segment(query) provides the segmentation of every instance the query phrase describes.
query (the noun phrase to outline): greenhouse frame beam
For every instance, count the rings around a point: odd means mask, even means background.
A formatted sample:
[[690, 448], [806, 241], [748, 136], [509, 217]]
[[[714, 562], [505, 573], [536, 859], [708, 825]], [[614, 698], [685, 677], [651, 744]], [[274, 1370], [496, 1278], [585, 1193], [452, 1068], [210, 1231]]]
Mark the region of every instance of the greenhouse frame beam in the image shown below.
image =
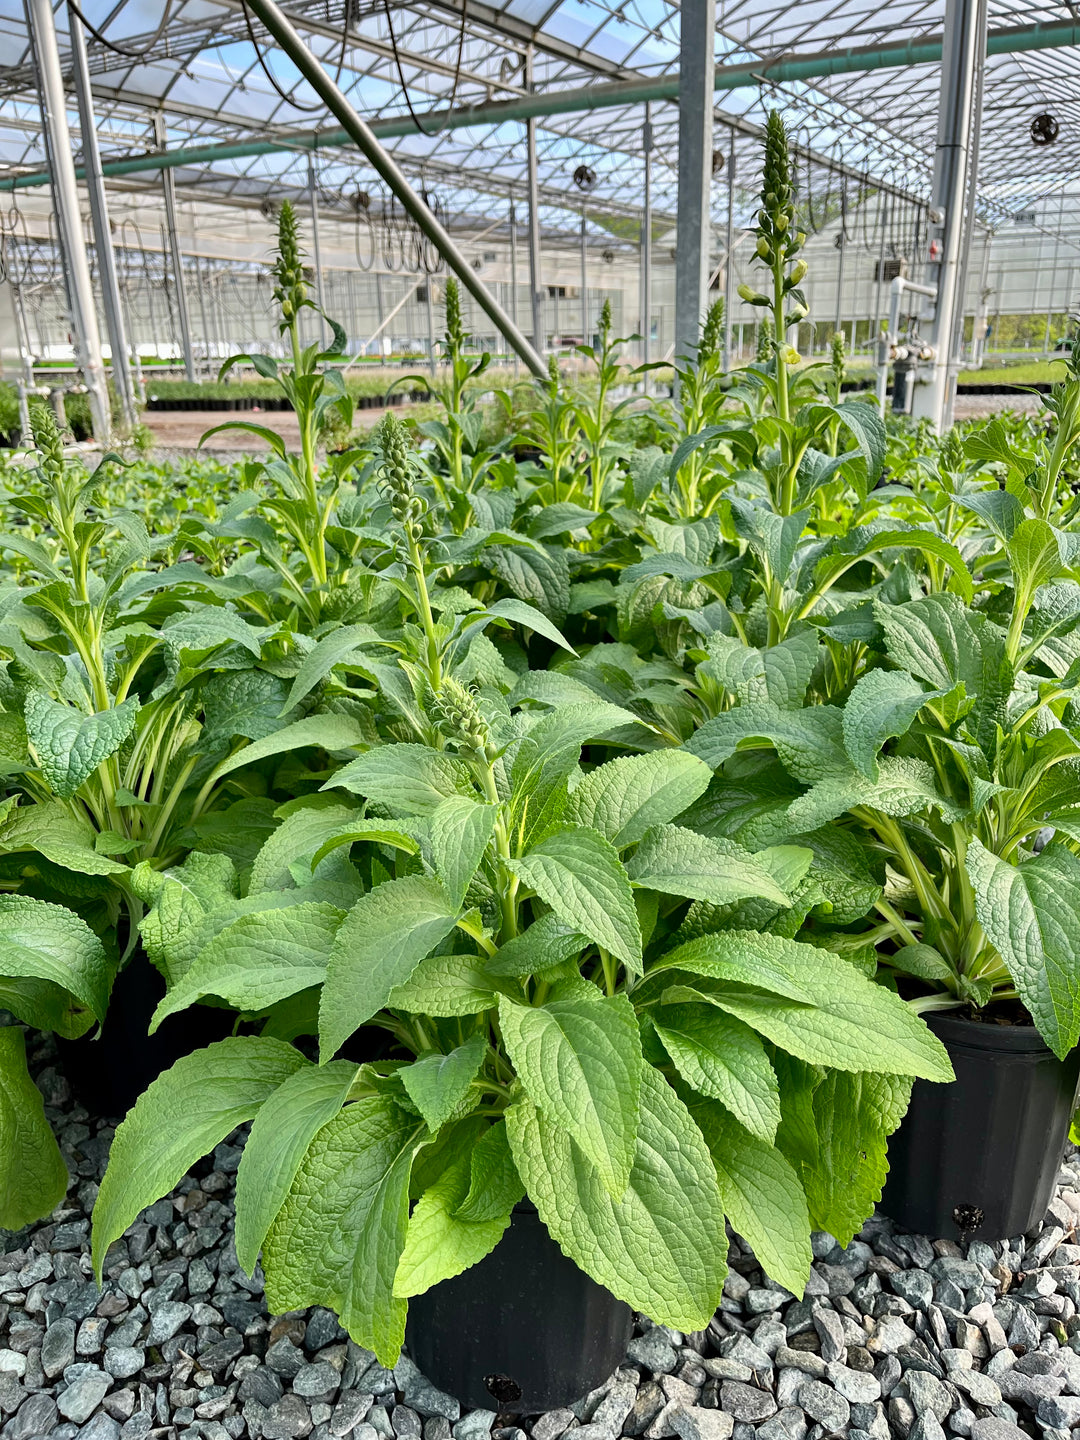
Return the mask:
[[112, 424], [96, 309], [81, 217], [53, 9], [50, 0], [25, 0], [27, 22], [39, 78], [39, 97], [52, 176], [52, 189], [61, 254], [65, 264], [65, 283], [74, 344], [75, 363], [86, 385], [94, 433], [104, 444], [111, 435]]
[[[660, 77], [631, 79], [536, 93], [511, 99], [421, 113], [424, 133], [525, 120], [656, 101], [676, 101], [680, 87], [677, 73]], [[800, 55], [792, 54], [715, 68], [714, 90], [725, 91], [783, 81], [809, 81], [835, 75], [940, 63], [944, 38], [939, 34], [921, 39]], [[355, 143], [345, 129], [299, 131], [266, 138], [188, 146], [103, 162], [106, 178], [186, 165], [201, 165], [293, 150], [343, 148]], [[1080, 19], [991, 30], [986, 41], [988, 57], [1080, 46]], [[365, 127], [379, 140], [417, 135], [415, 123], [407, 116], [373, 121]], [[0, 179], [0, 192], [45, 185], [50, 180], [46, 169]], [[745, 133], [760, 134], [759, 125], [738, 124]], [[897, 187], [877, 186], [903, 195]], [[873, 183], [873, 178], [848, 170]]]
[[538, 378], [547, 378], [543, 360], [477, 275], [451, 236], [410, 184], [404, 172], [327, 73], [274, 0], [249, 0], [250, 8], [342, 126], [388, 188], [396, 194], [407, 214], [442, 256], [444, 260], [515, 351]]
[[675, 285], [675, 358], [690, 356], [696, 345], [707, 291], [712, 234], [710, 210], [714, 119], [711, 98], [714, 87], [713, 37], [716, 25], [716, 0], [680, 0], [680, 30], [677, 242]]
[[138, 412], [111, 233], [107, 197], [101, 171], [101, 164], [90, 84], [85, 37], [81, 20], [75, 10], [69, 8], [67, 15], [72, 57], [73, 76], [79, 116], [85, 172], [97, 258], [103, 306], [112, 355], [112, 373], [125, 425], [130, 428], [137, 420]]
[[940, 433], [949, 426], [958, 369], [956, 333], [960, 281], [966, 270], [973, 224], [969, 174], [978, 146], [981, 117], [979, 100], [986, 45], [987, 6], [984, 0], [946, 0], [945, 42], [938, 110], [937, 145], [931, 207], [931, 235], [940, 239], [940, 263], [929, 265], [927, 278], [935, 286], [937, 294], [930, 341], [934, 353], [927, 382], [915, 385], [912, 414], [929, 419]]

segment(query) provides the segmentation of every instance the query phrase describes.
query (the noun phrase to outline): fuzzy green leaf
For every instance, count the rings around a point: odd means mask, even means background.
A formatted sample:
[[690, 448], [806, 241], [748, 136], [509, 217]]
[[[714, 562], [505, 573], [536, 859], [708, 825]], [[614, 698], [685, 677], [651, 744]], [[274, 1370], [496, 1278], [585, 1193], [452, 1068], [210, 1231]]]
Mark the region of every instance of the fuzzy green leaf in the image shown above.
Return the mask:
[[864, 673], [856, 683], [843, 711], [843, 730], [845, 747], [856, 770], [867, 779], [876, 780], [878, 772], [878, 752], [886, 740], [905, 734], [924, 705], [944, 694], [944, 690], [926, 692], [920, 683], [901, 672], [877, 669]]
[[443, 1280], [457, 1275], [481, 1260], [498, 1244], [510, 1222], [514, 1200], [504, 1205], [501, 1213], [481, 1220], [466, 1219], [460, 1214], [460, 1206], [469, 1190], [471, 1177], [470, 1154], [458, 1157], [421, 1196], [412, 1213], [394, 1283], [394, 1296], [406, 1298], [423, 1293]]
[[810, 1222], [804, 1190], [793, 1167], [776, 1147], [742, 1127], [726, 1109], [714, 1102], [694, 1100], [689, 1108], [705, 1139], [715, 1164], [723, 1207], [733, 1229], [749, 1243], [765, 1273], [800, 1297], [808, 1279], [813, 1256], [810, 1245]]
[[704, 1140], [679, 1098], [652, 1066], [644, 1066], [641, 1079], [641, 1109], [636, 1153], [627, 1189], [621, 1201], [612, 1200], [595, 1169], [567, 1135], [523, 1097], [506, 1111], [507, 1134], [517, 1169], [550, 1234], [577, 1265], [622, 1300], [660, 1322], [689, 1332], [706, 1326], [717, 1308], [726, 1271], [726, 1233], [715, 1169]]
[[501, 996], [499, 1003], [500, 1026], [508, 1052], [527, 1095], [548, 1119], [571, 1136], [594, 1167], [612, 1199], [621, 1199], [626, 1190], [635, 1151], [642, 1066], [640, 1038], [632, 1006], [625, 995], [599, 998], [555, 1000], [538, 1007], [523, 1006]]
[[317, 1132], [339, 1112], [358, 1073], [358, 1066], [346, 1061], [334, 1061], [323, 1067], [307, 1065], [295, 1071], [268, 1097], [254, 1118], [237, 1173], [235, 1239], [237, 1258], [248, 1275], [253, 1272], [261, 1246], [274, 1219], [289, 1193], [300, 1164]]
[[306, 747], [317, 747], [331, 752], [348, 750], [365, 742], [365, 731], [358, 721], [346, 715], [327, 713], [312, 715], [296, 721], [240, 749], [217, 767], [215, 774], [220, 778], [242, 767], [271, 756], [291, 752]]
[[330, 954], [320, 1005], [320, 1052], [324, 1061], [332, 1057], [348, 1037], [386, 1004], [393, 988], [407, 982], [418, 964], [454, 927], [458, 912], [443, 887], [431, 878], [415, 875], [387, 881], [361, 897], [340, 927]]
[[587, 774], [570, 794], [565, 814], [565, 820], [595, 829], [618, 849], [639, 842], [651, 827], [673, 820], [704, 793], [712, 778], [708, 766], [700, 759], [684, 751], [666, 750], [613, 759]]
[[394, 1296], [394, 1280], [405, 1240], [409, 1214], [409, 1181], [413, 1160], [426, 1135], [425, 1125], [385, 1097], [366, 1097], [348, 1106], [319, 1130], [304, 1157], [287, 1198], [275, 1218], [263, 1246], [267, 1301], [273, 1314], [319, 1305], [332, 1309], [358, 1345], [373, 1351], [388, 1369], [397, 1363], [404, 1337], [407, 1302]]
[[244, 915], [225, 927], [203, 948], [189, 969], [160, 1002], [151, 1021], [152, 1034], [164, 1019], [209, 994], [219, 997], [237, 1010], [258, 1011], [323, 981], [335, 936], [345, 917], [345, 912], [326, 902], [301, 902], [288, 907]]
[[26, 1068], [24, 1034], [20, 1026], [0, 1026], [0, 1228], [14, 1232], [47, 1216], [64, 1197], [68, 1183], [68, 1172], [45, 1114], [43, 1101]]
[[244, 1122], [251, 1119], [274, 1090], [307, 1062], [296, 1048], [279, 1040], [250, 1036], [228, 1038], [182, 1058], [152, 1082], [115, 1132], [109, 1162], [93, 1211], [93, 1263], [99, 1283], [107, 1250], [145, 1208], [173, 1189], [193, 1164]]
[[1063, 844], [1051, 844], [1038, 855], [1016, 867], [997, 857], [973, 837], [969, 842], [966, 857], [967, 872], [974, 889], [976, 913], [986, 935], [1006, 963], [1023, 1002], [1050, 1048], [1063, 1059], [1080, 1039], [1080, 859]]
[[[115, 969], [97, 935], [80, 916], [67, 908], [20, 894], [0, 894], [0, 975], [11, 978], [46, 981], [68, 995], [71, 1024], [80, 1008], [100, 1022], [104, 1019]], [[18, 1005], [10, 998], [6, 1003], [18, 1013]]]
[[[767, 899], [780, 906], [791, 905], [791, 897], [767, 868], [754, 857], [736, 847], [675, 825], [658, 825], [644, 837], [626, 868], [632, 882], [637, 887], [720, 904], [756, 897]], [[798, 855], [781, 857], [795, 862], [793, 874], [796, 882], [805, 874], [812, 860], [812, 853], [807, 850]]]
[[748, 1025], [708, 1005], [663, 1005], [650, 1012], [652, 1022], [663, 1045], [685, 1082], [701, 1095], [721, 1102], [750, 1133], [771, 1144], [781, 1119], [778, 1084], [761, 1039]]
[[70, 706], [56, 702], [37, 691], [30, 691], [26, 697], [24, 711], [28, 739], [33, 747], [43, 775], [53, 793], [62, 799], [70, 798], [99, 765], [115, 753], [133, 731], [140, 706], [136, 697], [129, 698], [114, 708], [87, 716]]
[[465, 1098], [482, 1065], [488, 1048], [486, 1035], [478, 1034], [447, 1054], [437, 1053], [424, 1055], [398, 1072], [404, 1088], [432, 1132], [438, 1131]]
[[344, 788], [390, 809], [398, 815], [431, 815], [450, 795], [475, 796], [476, 791], [467, 765], [454, 757], [418, 744], [401, 743], [374, 748], [358, 757], [336, 773], [324, 788]]
[[431, 845], [436, 870], [453, 903], [459, 906], [464, 902], [466, 892], [478, 868], [493, 834], [498, 812], [498, 806], [478, 803], [469, 797], [455, 795], [444, 799], [431, 815], [430, 824]]
[[[954, 1077], [943, 1045], [897, 995], [863, 976], [851, 965], [830, 952], [789, 939], [746, 931], [734, 931], [698, 939], [666, 959], [680, 967], [679, 955], [693, 950], [693, 972], [725, 983], [702, 992], [705, 999], [750, 1025], [774, 1044], [805, 1061], [844, 1070], [872, 1070], [947, 1082]], [[756, 972], [766, 977], [776, 974], [811, 998], [809, 1004], [769, 989], [772, 980], [764, 978], [760, 994], [749, 988]], [[703, 995], [672, 994], [673, 1003], [699, 998]]]
[[595, 943], [613, 954], [635, 973], [641, 972], [642, 956], [641, 933], [629, 878], [613, 846], [595, 831], [582, 826], [567, 826], [548, 836], [523, 857], [507, 862], [512, 874], [535, 891], [567, 925], [589, 936]]

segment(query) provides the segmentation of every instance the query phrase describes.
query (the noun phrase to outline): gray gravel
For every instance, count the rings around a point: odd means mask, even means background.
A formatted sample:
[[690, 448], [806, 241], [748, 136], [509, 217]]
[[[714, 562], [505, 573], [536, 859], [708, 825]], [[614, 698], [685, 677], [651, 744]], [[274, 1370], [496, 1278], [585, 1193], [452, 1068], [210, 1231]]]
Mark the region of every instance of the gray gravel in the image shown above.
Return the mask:
[[624, 1364], [609, 1380], [574, 1405], [536, 1418], [461, 1410], [456, 1399], [435, 1389], [405, 1356], [392, 1373], [352, 1342], [324, 1309], [268, 1316], [259, 1272], [250, 1280], [238, 1267], [232, 1247], [232, 1191], [241, 1149], [229, 1141], [138, 1220], [109, 1254], [103, 1289], [92, 1282], [88, 1221], [114, 1129], [73, 1104], [63, 1077], [47, 1064], [37, 1076], [73, 1179], [68, 1196], [47, 1222], [14, 1235], [0, 1231], [0, 1440], [305, 1440], [619, 1440], [825, 1440], [840, 1433], [854, 1440], [1069, 1440], [1080, 1428], [1080, 1157], [1070, 1146], [1046, 1219], [1026, 1236], [966, 1246], [906, 1234], [876, 1216], [844, 1251], [828, 1235], [815, 1235], [812, 1280], [801, 1302], [764, 1276], [750, 1251], [733, 1239], [723, 1303], [707, 1330], [688, 1336], [639, 1319]]

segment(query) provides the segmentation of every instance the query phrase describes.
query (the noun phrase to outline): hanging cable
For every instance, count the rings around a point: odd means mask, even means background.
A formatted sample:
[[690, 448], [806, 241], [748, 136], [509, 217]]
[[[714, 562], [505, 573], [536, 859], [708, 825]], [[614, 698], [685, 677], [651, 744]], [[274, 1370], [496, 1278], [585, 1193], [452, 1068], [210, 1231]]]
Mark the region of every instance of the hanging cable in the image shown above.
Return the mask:
[[74, 0], [67, 0], [67, 7], [98, 42], [114, 53], [126, 58], [143, 59], [155, 49], [167, 26], [172, 7], [172, 0], [165, 0], [162, 17], [157, 29], [146, 45], [137, 49], [121, 46], [110, 40], [89, 20]]
[[283, 102], [300, 112], [312, 114], [324, 112], [326, 107], [322, 102], [312, 105], [300, 102], [282, 88], [271, 72], [256, 39], [247, 0], [241, 0], [246, 29], [260, 67], [274, 91]]
[[[383, 0], [383, 5], [388, 33], [402, 94], [411, 119], [419, 133], [432, 136], [439, 133], [440, 125], [433, 130], [426, 128], [412, 105], [394, 32], [391, 13], [390, 0]], [[466, 7], [463, 3], [458, 39], [458, 47], [453, 86], [447, 108], [452, 108], [456, 101], [460, 80], [466, 30]]]

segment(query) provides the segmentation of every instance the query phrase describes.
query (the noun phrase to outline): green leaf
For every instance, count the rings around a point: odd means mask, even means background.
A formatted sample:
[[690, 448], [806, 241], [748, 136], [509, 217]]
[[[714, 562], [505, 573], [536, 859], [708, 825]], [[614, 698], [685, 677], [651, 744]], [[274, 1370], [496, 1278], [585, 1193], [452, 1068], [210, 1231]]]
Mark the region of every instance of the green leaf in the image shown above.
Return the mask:
[[220, 998], [237, 1010], [258, 1011], [323, 981], [334, 940], [346, 913], [326, 902], [302, 902], [289, 907], [245, 915], [226, 926], [202, 949], [188, 970], [160, 1002], [149, 1025], [152, 1034], [164, 1019], [209, 994]]
[[37, 691], [30, 691], [26, 696], [24, 712], [28, 738], [35, 752], [43, 775], [53, 793], [64, 800], [70, 798], [99, 765], [115, 753], [133, 731], [140, 706], [134, 696], [114, 708], [87, 716], [70, 706], [58, 703]]
[[304, 657], [294, 678], [287, 698], [279, 713], [283, 716], [297, 705], [330, 673], [334, 666], [355, 655], [362, 646], [371, 643], [385, 645], [389, 643], [370, 625], [359, 624], [339, 627], [318, 641]]
[[[635, 886], [690, 898], [724, 904], [756, 896], [786, 907], [792, 903], [789, 894], [779, 886], [771, 873], [746, 852], [728, 842], [719, 841], [675, 825], [659, 825], [648, 832], [627, 864], [627, 872]], [[809, 868], [813, 853], [807, 850], [801, 856], [801, 873], [795, 873], [796, 881]]]
[[694, 1100], [689, 1111], [702, 1132], [715, 1164], [723, 1207], [734, 1230], [747, 1241], [767, 1275], [800, 1297], [803, 1293], [813, 1258], [810, 1243], [810, 1222], [806, 1197], [796, 1172], [780, 1150], [740, 1125], [734, 1117], [716, 1103]]
[[844, 1246], [862, 1226], [879, 1201], [887, 1173], [887, 1139], [903, 1118], [910, 1096], [911, 1080], [897, 1076], [829, 1071], [814, 1090], [813, 1101], [816, 1137], [812, 1163], [802, 1165], [802, 1179], [814, 1229], [825, 1229]]
[[408, 981], [395, 987], [387, 1001], [387, 1008], [436, 1017], [456, 1017], [478, 1014], [496, 1006], [495, 988], [480, 956], [431, 954], [419, 963]]
[[334, 1310], [356, 1344], [371, 1350], [388, 1369], [397, 1363], [404, 1337], [407, 1302], [394, 1296], [394, 1279], [405, 1241], [409, 1212], [409, 1181], [413, 1160], [426, 1135], [425, 1126], [386, 1097], [365, 1097], [348, 1106], [319, 1130], [302, 1161], [289, 1194], [276, 1217], [263, 1246], [267, 1302], [273, 1314], [318, 1305]]
[[511, 766], [511, 783], [516, 807], [527, 799], [531, 808], [540, 808], [554, 787], [576, 770], [582, 745], [617, 727], [635, 723], [637, 718], [629, 710], [594, 699], [589, 703], [566, 703], [537, 721], [519, 744]]
[[358, 825], [359, 807], [345, 797], [318, 794], [299, 797], [274, 812], [282, 821], [267, 838], [253, 861], [248, 893], [254, 894], [290, 889], [299, 884], [298, 873], [309, 884], [312, 878], [340, 878], [343, 872], [335, 867], [344, 857], [339, 855], [336, 862], [314, 864], [315, 858], [326, 848], [327, 835], [338, 835], [342, 830]]
[[[521, 600], [510, 598], [504, 598], [487, 607], [480, 618], [482, 622], [488, 618], [505, 619], [540, 634], [571, 654], [577, 653], [554, 624], [537, 609]], [[591, 519], [595, 520], [595, 514], [589, 511]], [[556, 507], [548, 507], [547, 514]], [[472, 629], [471, 623], [466, 629]]]
[[324, 1061], [332, 1057], [354, 1031], [373, 1017], [387, 1002], [394, 987], [407, 983], [418, 963], [453, 929], [459, 912], [439, 882], [417, 874], [387, 881], [360, 898], [340, 927], [330, 954], [320, 1006], [320, 1052]]
[[324, 1066], [306, 1065], [292, 1073], [269, 1095], [256, 1115], [241, 1158], [237, 1176], [235, 1207], [235, 1244], [238, 1261], [249, 1275], [253, 1272], [269, 1228], [288, 1195], [301, 1162], [317, 1132], [341, 1110], [358, 1072], [358, 1065], [345, 1061], [334, 1061]]
[[421, 1196], [411, 1215], [394, 1283], [394, 1295], [405, 1299], [420, 1294], [442, 1281], [457, 1275], [484, 1258], [498, 1244], [510, 1222], [514, 1200], [504, 1206], [501, 1214], [480, 1220], [470, 1220], [460, 1215], [461, 1203], [469, 1189], [471, 1173], [469, 1153], [458, 1157]]
[[24, 1034], [20, 1026], [0, 1026], [0, 1225], [4, 1230], [15, 1231], [44, 1218], [64, 1199], [68, 1185], [68, 1174], [56, 1140], [45, 1115], [43, 1099], [26, 1068]]
[[478, 561], [491, 569], [518, 598], [535, 607], [556, 624], [561, 622], [567, 614], [570, 596], [569, 563], [564, 549], [540, 545], [530, 548], [523, 545], [504, 546], [494, 545], [484, 550]]
[[701, 1095], [721, 1102], [750, 1133], [771, 1144], [781, 1119], [778, 1083], [762, 1042], [749, 1026], [729, 1015], [705, 1005], [663, 1005], [650, 1012], [650, 1018], [668, 1055], [687, 1084]]
[[478, 1034], [448, 1054], [435, 1053], [420, 1056], [414, 1063], [401, 1069], [398, 1074], [406, 1091], [430, 1130], [434, 1133], [447, 1121], [465, 1098], [484, 1061], [488, 1046], [486, 1034]]
[[976, 914], [990, 943], [995, 946], [1008, 968], [1021, 999], [1047, 1044], [1062, 1060], [1080, 1039], [1080, 858], [1061, 843], [1051, 843], [1040, 854], [1015, 867], [987, 850], [976, 837], [970, 838], [966, 855], [966, 869], [975, 893]]
[[788, 576], [810, 512], [806, 509], [786, 516], [780, 516], [773, 510], [758, 502], [731, 496], [728, 500], [735, 529], [740, 538], [744, 538], [775, 580], [783, 582]]
[[79, 1007], [88, 1012], [99, 1022], [104, 1019], [115, 971], [114, 962], [110, 960], [100, 940], [81, 917], [65, 907], [20, 894], [0, 894], [0, 976], [47, 981], [70, 997], [71, 1024]]
[[470, 1181], [468, 1191], [454, 1213], [463, 1220], [478, 1221], [497, 1219], [520, 1201], [525, 1192], [510, 1150], [505, 1124], [500, 1120], [488, 1127], [472, 1149], [470, 1160]]
[[476, 789], [467, 766], [455, 757], [419, 744], [397, 743], [372, 749], [358, 757], [336, 773], [323, 789], [339, 787], [364, 796], [400, 815], [431, 815], [445, 799], [455, 795], [475, 797]]
[[1039, 586], [1054, 578], [1063, 569], [1057, 536], [1051, 526], [1042, 518], [1028, 517], [1019, 524], [1007, 544], [1008, 556], [1013, 570], [1017, 594], [1029, 598]]
[[948, 824], [960, 820], [965, 810], [939, 792], [935, 773], [928, 763], [917, 758], [885, 756], [879, 759], [877, 779], [871, 780], [852, 769], [845, 775], [826, 777], [789, 805], [787, 812], [788, 821], [795, 832], [807, 832], [816, 830], [856, 807], [867, 807], [895, 817], [903, 817], [932, 809], [937, 810]]
[[[745, 1022], [776, 1045], [807, 1062], [843, 1070], [872, 1070], [947, 1082], [954, 1076], [942, 1044], [898, 996], [860, 974], [854, 967], [826, 950], [784, 938], [746, 931], [735, 931], [697, 939], [665, 959], [676, 966], [729, 983], [709, 989], [704, 998]], [[809, 1004], [778, 993], [768, 993], [773, 973], [810, 997]], [[750, 990], [755, 972], [761, 974], [762, 994]], [[674, 1002], [704, 997], [683, 994], [672, 997]]]
[[812, 784], [830, 775], [847, 772], [850, 764], [843, 743], [842, 710], [835, 706], [818, 705], [796, 710], [783, 709], [770, 702], [761, 701], [742, 705], [716, 716], [700, 728], [685, 747], [716, 770], [741, 748], [774, 748], [782, 764], [802, 783]]
[[619, 958], [633, 973], [641, 973], [642, 959], [641, 934], [630, 881], [613, 846], [595, 831], [581, 826], [568, 826], [548, 836], [523, 857], [506, 862], [512, 874], [535, 891], [567, 925], [589, 936], [595, 943]]
[[304, 747], [317, 747], [331, 752], [350, 749], [366, 742], [364, 727], [357, 721], [346, 715], [328, 713], [309, 716], [287, 725], [273, 733], [240, 749], [218, 766], [214, 773], [218, 779], [244, 766], [274, 755], [289, 753]]
[[153, 1081], [115, 1132], [107, 1168], [93, 1211], [93, 1265], [99, 1285], [107, 1250], [145, 1208], [173, 1189], [191, 1166], [241, 1124], [253, 1118], [262, 1104], [284, 1080], [308, 1063], [297, 1049], [281, 1041], [257, 1037], [230, 1037], [184, 1057]]
[[626, 1194], [615, 1202], [604, 1188], [596, 1170], [561, 1127], [551, 1123], [523, 1096], [506, 1111], [507, 1134], [517, 1169], [550, 1234], [573, 1261], [617, 1297], [661, 1323], [689, 1332], [706, 1327], [717, 1309], [726, 1272], [727, 1240], [715, 1168], [703, 1139], [682, 1102], [651, 1065], [642, 1070], [637, 1149]]
[[878, 753], [885, 741], [905, 734], [923, 706], [944, 694], [945, 690], [925, 691], [919, 682], [900, 672], [877, 669], [866, 672], [857, 681], [843, 710], [843, 730], [845, 746], [855, 768], [868, 779], [876, 780], [878, 772]]
[[935, 948], [923, 943], [905, 945], [894, 953], [880, 956], [881, 961], [892, 968], [926, 981], [941, 982], [952, 985], [956, 979], [956, 973]]
[[463, 904], [468, 887], [478, 868], [493, 834], [498, 812], [498, 806], [481, 804], [468, 797], [454, 795], [441, 802], [431, 815], [430, 828], [431, 845], [436, 870], [454, 905]]
[[945, 561], [952, 573], [951, 585], [969, 604], [973, 596], [974, 588], [970, 573], [958, 548], [933, 530], [898, 524], [887, 525], [881, 530], [870, 526], [856, 526], [829, 548], [821, 557], [815, 568], [815, 589], [819, 595], [852, 566], [861, 560], [885, 551], [909, 549], [931, 555]]
[[203, 943], [199, 926], [208, 914], [237, 900], [236, 868], [228, 855], [193, 852], [182, 865], [160, 872], [144, 862], [132, 872], [132, 887], [141, 900], [152, 907], [140, 924], [140, 933], [147, 956], [164, 977], [170, 987], [177, 984], [194, 961]]
[[555, 969], [568, 960], [577, 957], [590, 944], [589, 937], [567, 925], [553, 912], [547, 912], [520, 934], [503, 944], [485, 964], [490, 975], [516, 977], [529, 976]]
[[621, 1199], [627, 1187], [635, 1152], [642, 1065], [640, 1039], [634, 1011], [626, 995], [603, 998], [555, 1000], [536, 1008], [518, 1004], [504, 996], [499, 999], [499, 1017], [504, 1043], [528, 1097], [550, 1121], [570, 1135], [586, 1158], [595, 1166], [602, 1184], [614, 1200]]
[[565, 820], [595, 829], [618, 849], [638, 842], [652, 826], [673, 820], [704, 793], [712, 778], [709, 767], [699, 758], [684, 751], [663, 750], [613, 759], [587, 774], [570, 794], [565, 814]]

